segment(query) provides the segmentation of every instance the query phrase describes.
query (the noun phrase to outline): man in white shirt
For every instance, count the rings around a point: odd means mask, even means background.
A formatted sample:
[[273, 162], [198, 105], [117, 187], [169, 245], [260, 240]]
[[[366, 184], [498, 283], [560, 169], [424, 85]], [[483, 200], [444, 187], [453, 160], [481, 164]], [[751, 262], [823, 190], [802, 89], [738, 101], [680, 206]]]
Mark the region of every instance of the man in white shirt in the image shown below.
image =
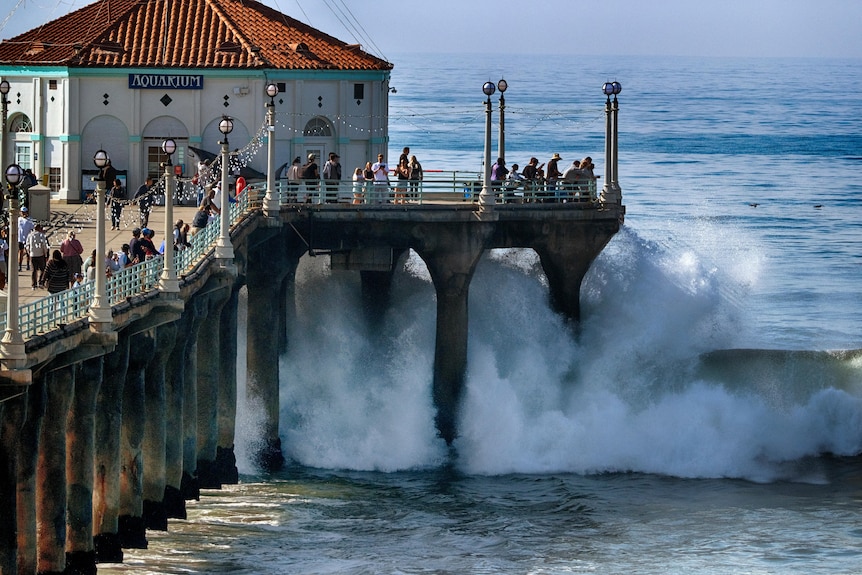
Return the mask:
[[378, 160], [372, 165], [372, 169], [374, 176], [374, 193], [373, 202], [381, 204], [388, 195], [388, 191], [389, 179], [388, 175], [389, 171], [388, 167], [384, 160], [384, 156], [382, 153], [378, 155]]
[[21, 271], [22, 263], [26, 257], [26, 269], [30, 271], [30, 257], [25, 248], [26, 240], [30, 233], [34, 230], [35, 224], [28, 216], [28, 209], [25, 205], [21, 210], [18, 220], [18, 271]]

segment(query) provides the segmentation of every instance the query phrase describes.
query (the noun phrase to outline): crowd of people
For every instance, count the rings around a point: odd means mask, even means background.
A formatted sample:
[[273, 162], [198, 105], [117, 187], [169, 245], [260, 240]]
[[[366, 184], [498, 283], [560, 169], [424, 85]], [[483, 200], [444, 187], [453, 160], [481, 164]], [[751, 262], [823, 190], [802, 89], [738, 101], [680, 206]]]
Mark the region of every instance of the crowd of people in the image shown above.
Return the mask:
[[[314, 153], [307, 154], [306, 163], [296, 156], [285, 173], [288, 183], [288, 199], [292, 202], [311, 202], [321, 198], [328, 203], [351, 201], [355, 204], [391, 202], [399, 205], [417, 199], [425, 173], [422, 166], [415, 155], [410, 155], [410, 147], [404, 147], [396, 165], [390, 168], [383, 153], [377, 155], [377, 162], [370, 161], [353, 169], [351, 193], [347, 193], [347, 187], [341, 183], [342, 173], [339, 155], [331, 152], [321, 171]], [[575, 160], [567, 167], [562, 167], [563, 158], [556, 152], [546, 163], [540, 163], [537, 157], [531, 157], [522, 171], [517, 163], [508, 168], [503, 158], [498, 158], [491, 169], [492, 186], [495, 192], [503, 192], [505, 201], [545, 202], [562, 202], [594, 199], [596, 184], [595, 166], [591, 157]]]
[[571, 165], [561, 171], [559, 163], [563, 160], [559, 153], [555, 153], [547, 163], [540, 164], [538, 158], [532, 156], [521, 172], [518, 164], [512, 164], [511, 169], [507, 168], [503, 158], [498, 158], [492, 167], [490, 178], [495, 191], [505, 191], [508, 202], [520, 197], [523, 201], [548, 202], [562, 202], [589, 199], [594, 191], [597, 177], [594, 172], [595, 168], [592, 158], [588, 156], [580, 160], [574, 160]]
[[[18, 272], [30, 272], [31, 290], [45, 289], [50, 293], [57, 293], [95, 279], [96, 274], [101, 267], [108, 277], [125, 268], [163, 254], [167, 243], [163, 240], [157, 249], [154, 242], [155, 232], [149, 227], [135, 227], [128, 242], [123, 244], [118, 252], [108, 248], [103, 267], [97, 265], [95, 248], [87, 259], [83, 259], [84, 247], [73, 230], [68, 231], [58, 247], [52, 246], [43, 226], [29, 217], [28, 207], [24, 206], [21, 210], [17, 223], [18, 241], [17, 252], [10, 253], [11, 247], [8, 242], [8, 228], [3, 228], [0, 233], [0, 289], [5, 289], [7, 281], [5, 272], [9, 258], [17, 258]], [[171, 239], [174, 251], [181, 251], [190, 247], [190, 225], [180, 219], [175, 222]]]

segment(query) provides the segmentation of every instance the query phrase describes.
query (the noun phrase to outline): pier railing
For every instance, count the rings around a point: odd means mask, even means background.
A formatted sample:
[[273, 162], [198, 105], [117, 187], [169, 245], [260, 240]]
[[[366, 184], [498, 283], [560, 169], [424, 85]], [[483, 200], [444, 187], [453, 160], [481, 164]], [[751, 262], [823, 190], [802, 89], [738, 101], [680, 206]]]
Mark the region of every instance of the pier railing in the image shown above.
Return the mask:
[[[283, 179], [277, 181], [274, 192], [281, 205], [300, 204], [340, 204], [372, 209], [392, 205], [410, 205], [478, 203], [483, 184], [478, 173], [453, 172], [427, 173], [422, 181], [391, 180], [380, 183], [343, 181], [339, 182], [313, 181], [290, 182]], [[86, 317], [95, 292], [95, 282], [87, 281], [81, 285], [28, 303], [19, 307], [19, 323], [21, 335], [25, 341]], [[554, 188], [535, 182], [521, 182], [516, 185], [507, 181], [492, 183], [491, 187], [496, 203], [515, 204], [574, 202], [586, 207], [598, 202], [596, 181], [592, 179], [574, 183], [558, 182]], [[159, 289], [159, 280], [164, 264], [163, 256], [158, 254], [146, 261], [121, 269], [107, 278], [106, 291], [109, 303], [113, 307], [133, 297]], [[220, 224], [217, 218], [189, 239], [191, 246], [174, 252], [174, 264], [178, 279], [193, 270], [214, 248], [220, 233]], [[230, 226], [252, 211], [259, 209], [266, 187], [266, 183], [255, 183], [231, 200], [229, 208]], [[0, 311], [0, 330], [6, 329], [6, 309]], [[166, 249], [172, 249], [172, 232], [166, 234]]]

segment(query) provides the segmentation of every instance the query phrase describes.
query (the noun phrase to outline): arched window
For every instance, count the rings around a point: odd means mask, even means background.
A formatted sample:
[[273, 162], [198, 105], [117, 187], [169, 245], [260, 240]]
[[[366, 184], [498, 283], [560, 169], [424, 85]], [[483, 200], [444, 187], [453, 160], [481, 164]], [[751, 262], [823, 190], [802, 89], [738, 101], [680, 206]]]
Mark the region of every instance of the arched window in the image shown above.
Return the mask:
[[32, 123], [29, 117], [24, 114], [18, 114], [9, 122], [9, 133], [28, 133], [33, 131]]
[[330, 123], [325, 118], [319, 117], [314, 117], [305, 126], [303, 134], [304, 136], [319, 137], [332, 137], [332, 129]]

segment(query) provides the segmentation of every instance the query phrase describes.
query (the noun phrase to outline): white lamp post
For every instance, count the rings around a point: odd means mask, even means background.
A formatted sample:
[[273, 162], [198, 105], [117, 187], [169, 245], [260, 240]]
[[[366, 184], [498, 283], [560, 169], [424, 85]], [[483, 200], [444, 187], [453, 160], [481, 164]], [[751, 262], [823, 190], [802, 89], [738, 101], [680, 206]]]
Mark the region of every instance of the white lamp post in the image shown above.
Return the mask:
[[102, 171], [111, 159], [106, 151], [99, 149], [94, 155], [93, 162], [99, 170], [99, 175], [95, 178], [96, 186], [95, 192], [97, 201], [96, 236], [95, 287], [94, 295], [89, 312], [90, 326], [100, 331], [111, 324], [112, 320], [111, 308], [107, 298], [106, 287], [105, 259], [106, 255], [105, 236], [105, 214], [106, 184]]
[[163, 259], [163, 268], [160, 276], [159, 289], [165, 293], [179, 293], [179, 288], [174, 261], [174, 249], [172, 240], [174, 227], [173, 218], [174, 176], [171, 156], [177, 149], [176, 141], [168, 137], [162, 144], [162, 149], [167, 157], [164, 167], [165, 205], [165, 247]]
[[220, 216], [220, 234], [217, 241], [215, 251], [215, 257], [219, 259], [234, 259], [234, 254], [233, 247], [229, 236], [230, 210], [228, 194], [229, 150], [228, 135], [233, 129], [233, 119], [227, 116], [223, 116], [218, 126], [219, 130], [223, 135], [221, 146], [221, 188], [220, 207], [221, 211]]
[[[10, 251], [7, 259], [8, 273], [6, 312], [6, 327], [0, 345], [4, 366], [11, 369], [18, 368], [23, 368], [26, 360], [25, 346], [19, 330], [19, 283], [17, 269], [17, 258], [12, 255], [17, 252], [18, 242], [18, 234], [17, 225], [19, 205], [18, 185], [25, 174], [23, 170], [18, 164], [12, 164], [6, 168], [5, 177], [8, 187], [7, 198], [9, 202], [9, 233]], [[4, 105], [4, 119], [5, 117], [5, 103]]]
[[275, 132], [274, 121], [275, 109], [274, 98], [279, 92], [277, 84], [270, 82], [266, 87], [266, 93], [270, 98], [270, 102], [266, 105], [267, 109], [266, 113], [267, 131], [267, 150], [268, 154], [267, 161], [267, 187], [263, 204], [263, 210], [267, 216], [272, 216], [277, 215], [279, 208], [279, 200], [275, 192], [274, 158], [275, 154]]
[[495, 197], [490, 185], [491, 157], [491, 101], [490, 97], [496, 90], [495, 85], [490, 81], [483, 84], [483, 92], [487, 97], [485, 105], [486, 118], [484, 150], [483, 185], [479, 199], [480, 210], [492, 210], [495, 202]]
[[612, 164], [611, 185], [616, 195], [618, 202], [621, 202], [621, 189], [618, 182], [618, 111], [619, 107], [618, 103], [617, 96], [621, 91], [621, 83], [614, 81], [612, 84], [612, 92], [614, 96], [612, 104], [612, 124], [611, 128], [612, 136]]
[[505, 79], [500, 79], [497, 84], [497, 88], [500, 92], [499, 109], [500, 116], [499, 121], [498, 153], [498, 157], [505, 159], [505, 123], [504, 116], [505, 104], [504, 93], [507, 89], [508, 85]]
[[0, 165], [4, 165], [6, 152], [7, 136], [8, 103], [6, 96], [10, 90], [10, 85], [8, 81], [4, 79], [0, 82], [0, 106], [2, 106], [2, 118], [0, 118]]

